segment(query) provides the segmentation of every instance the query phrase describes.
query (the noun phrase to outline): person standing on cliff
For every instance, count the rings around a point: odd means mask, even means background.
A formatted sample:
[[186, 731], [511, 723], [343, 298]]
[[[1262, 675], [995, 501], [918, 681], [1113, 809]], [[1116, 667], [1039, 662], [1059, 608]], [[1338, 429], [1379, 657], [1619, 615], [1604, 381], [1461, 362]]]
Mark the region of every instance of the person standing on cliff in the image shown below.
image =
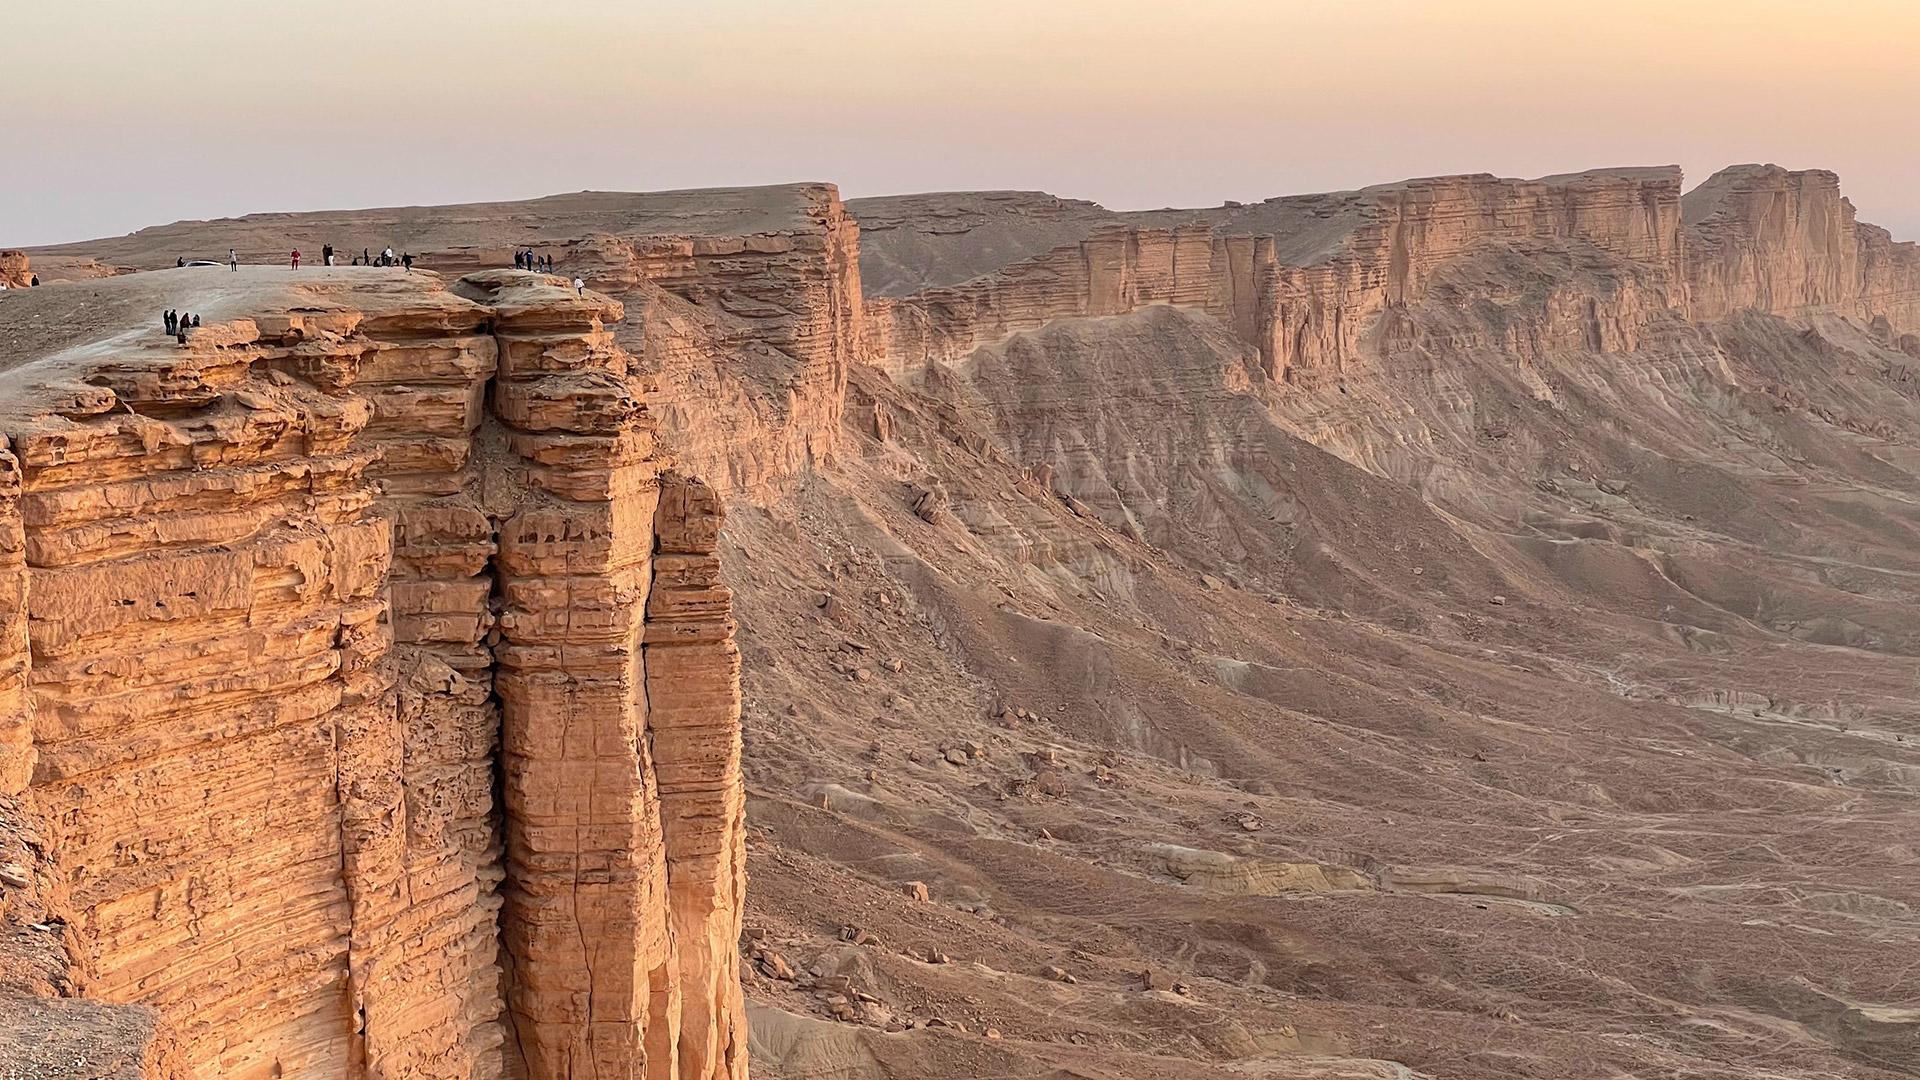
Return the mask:
[[331, 268], [334, 264], [334, 250], [330, 244], [325, 244], [323, 247], [323, 265]]
[[406, 272], [410, 274], [413, 266], [414, 258], [410, 253], [404, 253], [401, 260]]
[[573, 280], [573, 284], [576, 289], [577, 295], [583, 296], [585, 281], [580, 277], [576, 276]]
[[169, 309], [163, 313], [163, 324], [165, 332], [168, 336], [173, 336], [176, 328], [176, 314], [174, 310]]
[[291, 254], [291, 268], [295, 270], [299, 269], [300, 253], [298, 249], [294, 249]]
[[237, 250], [230, 247], [229, 256], [229, 263], [231, 271], [237, 272], [238, 267]]

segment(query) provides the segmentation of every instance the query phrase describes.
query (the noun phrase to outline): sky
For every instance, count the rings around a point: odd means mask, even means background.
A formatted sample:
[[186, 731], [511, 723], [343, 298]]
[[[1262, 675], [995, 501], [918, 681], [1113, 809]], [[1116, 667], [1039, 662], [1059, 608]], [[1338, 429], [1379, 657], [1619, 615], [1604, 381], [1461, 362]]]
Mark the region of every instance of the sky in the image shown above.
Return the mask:
[[1910, 59], [1920, 36], [1920, 0], [864, 0], [0, 0], [0, 247], [88, 239], [175, 220], [271, 211], [466, 202], [584, 190], [646, 190], [818, 180], [838, 182], [844, 196], [983, 188], [1040, 189], [1124, 209], [1206, 205], [1463, 171], [1531, 177], [1610, 165], [1681, 164], [1694, 184], [1725, 164], [1759, 161], [1836, 170], [1864, 218], [1920, 239], [1920, 87]]

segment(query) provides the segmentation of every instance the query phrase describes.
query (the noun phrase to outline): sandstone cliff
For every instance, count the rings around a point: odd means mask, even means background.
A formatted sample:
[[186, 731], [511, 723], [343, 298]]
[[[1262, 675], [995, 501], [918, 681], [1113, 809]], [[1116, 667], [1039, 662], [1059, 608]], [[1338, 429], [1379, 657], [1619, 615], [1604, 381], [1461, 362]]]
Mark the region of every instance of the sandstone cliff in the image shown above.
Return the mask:
[[1687, 194], [1683, 206], [1688, 229], [1685, 275], [1689, 290], [1688, 314], [1697, 319], [1716, 319], [1747, 309], [1794, 316], [1829, 310], [1869, 320], [1881, 317], [1909, 331], [1920, 329], [1920, 246], [1893, 242], [1886, 230], [1858, 222], [1852, 204], [1841, 195], [1838, 175], [1824, 170], [1789, 171], [1776, 166], [1748, 165], [1724, 169]]
[[[1479, 175], [1409, 181], [1333, 195], [1285, 197], [1254, 206], [1099, 216], [1075, 213], [1078, 238], [1033, 256], [993, 266], [993, 253], [1005, 246], [948, 238], [949, 257], [981, 272], [967, 279], [869, 302], [869, 350], [898, 374], [928, 363], [953, 363], [976, 347], [1057, 319], [1126, 313], [1159, 303], [1205, 310], [1260, 349], [1268, 376], [1282, 382], [1330, 380], [1369, 353], [1362, 340], [1392, 329], [1382, 314], [1426, 296], [1438, 271], [1469, 257], [1485, 260], [1498, 252], [1614, 258], [1637, 271], [1617, 305], [1572, 315], [1575, 333], [1632, 334], [1653, 312], [1670, 309], [1706, 322], [1746, 309], [1793, 316], [1829, 310], [1910, 329], [1920, 323], [1920, 252], [1856, 221], [1832, 173], [1739, 165], [1714, 176], [1684, 198], [1678, 168], [1608, 169], [1525, 181]], [[881, 236], [883, 262], [903, 257], [894, 248], [919, 252], [949, 232], [968, 233], [933, 215], [920, 232], [892, 219]], [[896, 214], [901, 200], [873, 200]]]
[[613, 328], [650, 392], [647, 401], [684, 468], [726, 493], [765, 502], [786, 482], [829, 455], [837, 437], [847, 366], [861, 358], [863, 314], [859, 229], [831, 184], [807, 184], [651, 193], [583, 192], [521, 202], [291, 214], [260, 214], [226, 220], [181, 222], [98, 241], [33, 250], [35, 259], [96, 260], [144, 270], [172, 267], [179, 256], [224, 258], [234, 248], [245, 265], [281, 265], [290, 246], [313, 252], [330, 243], [346, 258], [363, 249], [412, 252], [420, 265], [450, 276], [512, 264], [514, 252], [530, 248], [554, 260], [557, 281], [583, 276], [591, 288], [624, 303], [631, 317]]
[[30, 269], [30, 259], [24, 252], [16, 250], [0, 250], [0, 282], [11, 288], [29, 287], [32, 282], [33, 275]]
[[[93, 1000], [151, 1005], [191, 1076], [744, 1077], [746, 1060], [734, 954], [743, 882], [737, 651], [714, 553], [722, 506], [707, 487], [667, 468], [629, 355], [613, 342], [620, 304], [537, 275], [503, 271], [472, 275], [445, 290], [430, 276], [292, 285], [252, 272], [207, 280], [209, 319], [185, 347], [142, 329], [66, 351], [9, 375], [0, 616], [7, 665], [0, 686], [0, 795], [22, 799], [74, 991]], [[149, 289], [140, 275], [107, 285]]]

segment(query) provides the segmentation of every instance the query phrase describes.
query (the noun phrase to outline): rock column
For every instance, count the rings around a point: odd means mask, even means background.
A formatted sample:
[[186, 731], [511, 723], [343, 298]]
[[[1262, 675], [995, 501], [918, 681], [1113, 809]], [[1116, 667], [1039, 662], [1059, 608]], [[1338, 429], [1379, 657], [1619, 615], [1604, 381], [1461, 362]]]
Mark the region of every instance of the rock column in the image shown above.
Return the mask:
[[740, 658], [734, 642], [730, 590], [720, 583], [717, 543], [724, 510], [717, 494], [704, 484], [670, 474], [663, 479], [657, 521], [653, 579], [645, 630], [648, 730], [658, 782], [668, 867], [670, 917], [683, 986], [679, 1063], [681, 1080], [740, 1080], [746, 1076], [746, 1034], [738, 967], [738, 947], [745, 881], [744, 800], [741, 775]]
[[496, 568], [501, 608], [496, 684], [503, 710], [502, 757], [508, 864], [502, 929], [510, 960], [509, 1020], [533, 1080], [637, 1080], [672, 1077], [679, 989], [665, 919], [667, 883], [656, 792], [645, 740], [646, 700], [641, 650], [658, 498], [650, 426], [641, 403], [627, 392], [625, 358], [602, 327], [602, 315], [618, 317], [618, 305], [595, 296], [570, 305], [518, 305], [505, 294], [497, 299], [500, 372], [494, 387], [494, 413], [504, 436], [506, 489], [488, 493], [490, 507], [502, 515]]

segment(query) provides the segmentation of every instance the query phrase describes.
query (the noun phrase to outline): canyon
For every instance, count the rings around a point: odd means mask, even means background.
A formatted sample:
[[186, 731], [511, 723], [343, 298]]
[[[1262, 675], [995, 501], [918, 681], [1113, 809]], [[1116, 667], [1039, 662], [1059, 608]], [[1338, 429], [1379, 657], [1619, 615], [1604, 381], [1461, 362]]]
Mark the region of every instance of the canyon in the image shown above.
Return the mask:
[[[844, 200], [825, 183], [192, 221], [0, 257], [0, 273], [43, 281], [0, 302], [0, 1077], [779, 1078], [992, 1077], [1913, 1077], [1920, 1057], [1920, 850], [1920, 699], [1912, 676], [1920, 644], [1920, 250], [1858, 220], [1832, 172], [1730, 167], [1689, 190], [1678, 168], [1616, 168], [1530, 180], [1460, 175], [1201, 209], [1121, 212], [1037, 192], [970, 192]], [[287, 250], [409, 251], [418, 268], [285, 266]], [[554, 256], [555, 275], [504, 269], [526, 247]], [[182, 340], [161, 333], [164, 309], [201, 315]]]

